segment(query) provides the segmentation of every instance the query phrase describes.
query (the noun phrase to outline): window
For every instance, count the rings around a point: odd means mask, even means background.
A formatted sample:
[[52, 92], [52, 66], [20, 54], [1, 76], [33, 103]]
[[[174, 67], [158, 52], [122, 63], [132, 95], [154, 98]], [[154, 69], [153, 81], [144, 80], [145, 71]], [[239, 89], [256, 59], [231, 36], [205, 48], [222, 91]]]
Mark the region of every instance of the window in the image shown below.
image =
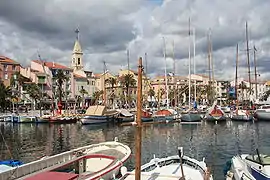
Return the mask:
[[6, 65], [4, 65], [4, 70], [7, 71], [8, 70], [8, 66]]
[[6, 81], [8, 78], [8, 74], [6, 72], [5, 77]]
[[80, 63], [80, 58], [78, 58], [78, 65], [80, 65], [81, 61]]

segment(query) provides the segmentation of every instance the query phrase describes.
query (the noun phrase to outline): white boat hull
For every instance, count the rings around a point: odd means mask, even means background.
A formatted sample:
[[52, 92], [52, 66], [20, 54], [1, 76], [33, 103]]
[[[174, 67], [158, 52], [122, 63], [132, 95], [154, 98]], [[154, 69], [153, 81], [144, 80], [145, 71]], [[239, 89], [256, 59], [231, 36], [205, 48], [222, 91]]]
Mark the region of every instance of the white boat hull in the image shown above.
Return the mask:
[[[183, 176], [181, 172], [181, 169], [180, 160], [179, 156], [169, 156], [171, 157], [164, 158], [158, 159], [160, 158], [155, 158], [150, 161], [150, 162], [146, 164], [141, 167], [141, 180], [147, 180], [151, 179], [160, 180], [178, 180]], [[195, 159], [190, 158], [186, 156], [183, 156], [183, 170], [185, 179], [192, 180], [204, 180], [205, 176], [207, 173], [207, 169], [206, 165], [204, 161], [198, 161]], [[135, 171], [132, 171], [134, 172], [128, 173], [121, 178], [121, 180], [134, 180], [135, 178]], [[209, 173], [209, 180], [213, 179], [211, 175]]]

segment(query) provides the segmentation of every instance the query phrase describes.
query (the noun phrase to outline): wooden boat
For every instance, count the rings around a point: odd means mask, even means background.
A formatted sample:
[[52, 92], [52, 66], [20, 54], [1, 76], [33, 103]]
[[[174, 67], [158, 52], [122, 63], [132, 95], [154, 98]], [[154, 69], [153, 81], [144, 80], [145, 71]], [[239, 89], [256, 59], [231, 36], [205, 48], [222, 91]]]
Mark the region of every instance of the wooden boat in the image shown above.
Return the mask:
[[83, 125], [89, 124], [93, 124], [106, 123], [111, 122], [115, 117], [116, 119], [119, 113], [115, 110], [107, 110], [105, 106], [97, 105], [93, 106], [90, 106], [87, 110], [85, 114], [80, 120]]
[[0, 173], [0, 179], [8, 179], [12, 180], [17, 179], [34, 180], [57, 179], [63, 179], [68, 180], [79, 179], [86, 180], [102, 179], [107, 180], [112, 179], [119, 173], [119, 169], [123, 164], [131, 155], [131, 151], [129, 147], [123, 144], [116, 141], [106, 142], [98, 144], [95, 144], [79, 148], [59, 154], [43, 158], [33, 162], [27, 163], [10, 170]]
[[202, 118], [200, 114], [199, 115], [198, 111], [188, 111], [190, 112], [182, 113], [181, 116], [181, 123], [197, 123], [201, 122]]
[[120, 109], [116, 111], [120, 112], [119, 113], [118, 118], [117, 116], [117, 121], [122, 123], [123, 122], [130, 122], [134, 121], [135, 116], [133, 116], [135, 115], [131, 113], [126, 109]]
[[67, 123], [75, 123], [78, 121], [75, 119], [70, 118], [67, 116], [52, 116], [51, 118], [50, 116], [49, 123], [64, 123], [62, 124]]
[[152, 113], [151, 113], [148, 111], [142, 110], [141, 121], [144, 122], [149, 122], [153, 121]]
[[224, 112], [219, 108], [218, 109], [217, 105], [213, 105], [215, 106], [213, 108], [212, 106], [206, 115], [206, 121], [207, 119], [210, 123], [211, 121], [214, 122], [226, 121], [226, 117]]
[[15, 117], [14, 115], [12, 122], [15, 123], [36, 123], [37, 119], [37, 117], [35, 116], [17, 116]]
[[176, 117], [177, 113], [172, 109], [162, 109], [164, 110], [159, 110], [152, 115], [154, 116], [152, 116], [155, 121], [172, 121], [176, 119]]
[[251, 121], [253, 120], [253, 116], [250, 114], [248, 110], [240, 110], [242, 109], [234, 111], [232, 115], [230, 115], [231, 120], [234, 121]]
[[270, 180], [270, 156], [261, 154], [257, 151], [257, 155], [250, 155], [246, 154], [234, 156], [231, 160], [229, 165], [230, 167], [229, 171], [227, 173], [227, 180], [232, 180], [234, 177], [234, 180]]
[[[171, 156], [164, 158], [155, 158], [153, 159], [148, 163], [142, 166], [141, 167], [141, 180], [147, 180], [151, 179], [160, 180], [178, 180], [183, 178], [184, 177], [189, 180], [203, 180], [207, 178], [209, 180], [213, 180], [212, 176], [208, 171], [208, 169], [204, 160], [200, 161], [197, 160], [183, 155], [182, 150], [182, 148], [179, 148], [179, 155]], [[122, 180], [134, 180], [135, 178], [135, 171], [133, 171], [129, 173], [127, 172], [125, 173], [126, 169], [122, 168], [123, 177], [119, 179]]]
[[260, 121], [270, 121], [270, 105], [264, 105], [262, 106], [258, 109], [255, 111], [254, 115], [254, 119]]

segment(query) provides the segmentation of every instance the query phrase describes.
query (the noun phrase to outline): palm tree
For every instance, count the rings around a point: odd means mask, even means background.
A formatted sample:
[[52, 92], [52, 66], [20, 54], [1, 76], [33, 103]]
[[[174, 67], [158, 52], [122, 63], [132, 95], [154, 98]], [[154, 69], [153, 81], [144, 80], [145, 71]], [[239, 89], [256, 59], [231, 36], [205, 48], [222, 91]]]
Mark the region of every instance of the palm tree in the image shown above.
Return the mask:
[[158, 91], [157, 95], [158, 103], [158, 107], [160, 107], [160, 101], [164, 94], [165, 94], [165, 90], [162, 88], [161, 87]]
[[35, 106], [36, 104], [38, 99], [41, 101], [42, 96], [41, 98], [42, 93], [41, 90], [37, 84], [30, 84], [26, 86], [26, 91], [28, 95], [29, 93], [29, 97], [34, 100], [34, 108], [35, 110]]
[[112, 77], [109, 77], [109, 78], [105, 80], [105, 84], [108, 84], [112, 90], [112, 92], [109, 99], [111, 99], [113, 105], [114, 105], [114, 101], [115, 97], [114, 90], [115, 86], [117, 83], [117, 82], [116, 78]]
[[[133, 74], [127, 74], [123, 75], [120, 77], [119, 78], [120, 83], [125, 90], [126, 88], [126, 93], [128, 97], [131, 96], [129, 94], [129, 92], [131, 87], [135, 87], [137, 82], [136, 81], [134, 78]], [[128, 100], [128, 105], [130, 105], [130, 101]], [[128, 99], [130, 98], [128, 98], [126, 98]]]
[[56, 81], [56, 82], [58, 89], [59, 100], [60, 104], [62, 102], [63, 92], [63, 87], [62, 87], [64, 83], [65, 82], [69, 80], [69, 78], [65, 75], [63, 70], [59, 69], [56, 74], [54, 78]]
[[8, 86], [7, 88], [1, 80], [0, 82], [0, 104], [2, 112], [4, 112], [6, 109], [10, 104], [11, 98], [12, 100], [12, 95], [11, 88]]
[[[148, 96], [150, 96], [151, 102], [148, 103], [152, 104], [153, 103], [152, 100], [155, 95], [155, 93], [154, 89], [150, 88], [148, 92]], [[145, 99], [147, 99], [146, 97]]]
[[103, 90], [98, 90], [100, 91], [95, 91], [92, 96], [93, 96], [94, 102], [94, 104], [96, 104], [100, 97], [103, 93]]
[[80, 92], [82, 95], [83, 106], [85, 103], [85, 95], [89, 94], [88, 93], [86, 90], [82, 88], [80, 91]]

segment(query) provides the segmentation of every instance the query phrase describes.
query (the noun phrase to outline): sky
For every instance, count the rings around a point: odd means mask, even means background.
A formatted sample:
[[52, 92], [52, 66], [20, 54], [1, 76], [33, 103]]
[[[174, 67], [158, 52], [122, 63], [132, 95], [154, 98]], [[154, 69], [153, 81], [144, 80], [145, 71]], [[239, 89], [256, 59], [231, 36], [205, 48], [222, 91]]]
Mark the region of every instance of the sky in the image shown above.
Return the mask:
[[[270, 23], [269, 13], [270, 5], [270, 0], [223, 0], [113, 0], [32, 0], [10, 1], [2, 0], [0, 4], [0, 54], [11, 58], [19, 62], [24, 66], [29, 66], [31, 60], [38, 58], [37, 52], [39, 52], [43, 60], [55, 62], [70, 66], [73, 46], [76, 36], [75, 29], [80, 28], [80, 41], [84, 54], [83, 61], [84, 69], [99, 73], [103, 71], [103, 60], [110, 72], [115, 73], [120, 69], [127, 68], [127, 49], [130, 53], [130, 67], [136, 71], [139, 57], [143, 57], [143, 62], [147, 70], [147, 74], [152, 77], [156, 75], [164, 75], [165, 65], [168, 73], [173, 71], [173, 53], [176, 61], [176, 75], [183, 76], [188, 75], [189, 43], [191, 57], [192, 73], [194, 72], [193, 63], [194, 50], [193, 45], [193, 36], [188, 37], [189, 25], [189, 17], [191, 21], [191, 30], [195, 29], [195, 51], [196, 73], [208, 75], [207, 57], [208, 49], [207, 35], [211, 32], [213, 51], [212, 56], [214, 67], [214, 76], [220, 80], [232, 80], [235, 76], [236, 47], [239, 43], [239, 76], [248, 78], [247, 57], [245, 35], [245, 23], [248, 22], [251, 74], [251, 79], [254, 80], [254, 59], [253, 46], [256, 46], [257, 71], [260, 75], [259, 80], [270, 80], [270, 35], [269, 31]], [[166, 49], [166, 62], [163, 56], [164, 49]], [[145, 52], [147, 55], [145, 60]]]

